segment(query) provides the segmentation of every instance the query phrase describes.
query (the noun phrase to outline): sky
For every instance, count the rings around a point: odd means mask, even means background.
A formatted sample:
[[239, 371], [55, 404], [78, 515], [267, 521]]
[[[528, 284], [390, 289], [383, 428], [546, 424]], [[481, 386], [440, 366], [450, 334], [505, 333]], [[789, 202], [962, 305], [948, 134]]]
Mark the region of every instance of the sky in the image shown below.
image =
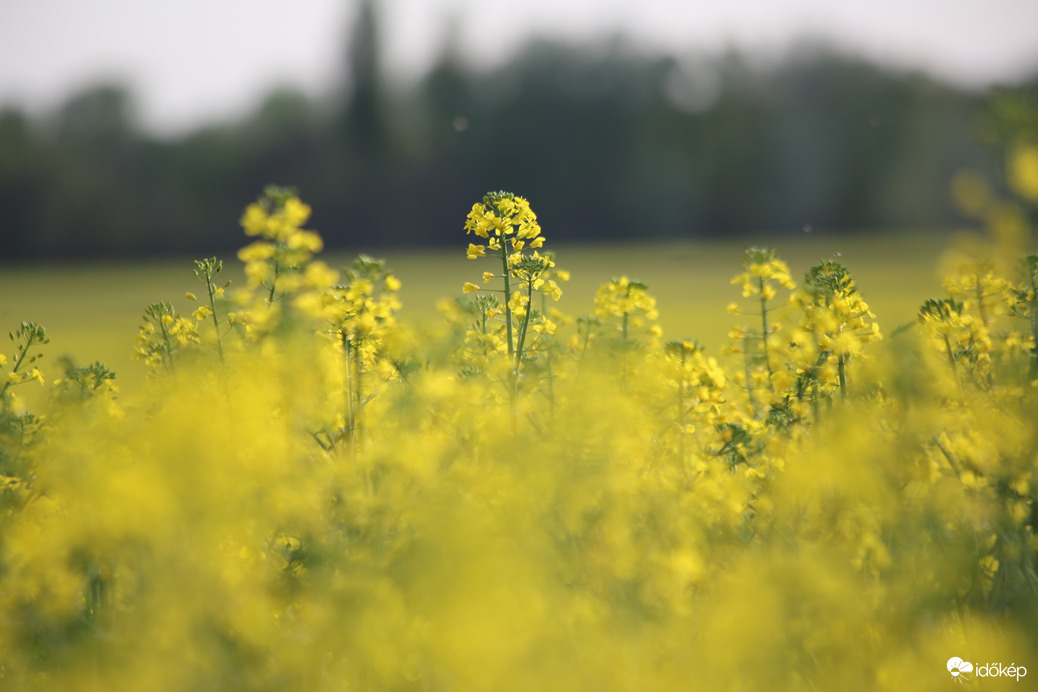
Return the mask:
[[[534, 34], [581, 41], [622, 34], [651, 51], [716, 53], [731, 47], [757, 52], [764, 60], [779, 59], [795, 39], [810, 36], [893, 67], [923, 70], [964, 87], [1014, 80], [1038, 72], [1038, 0], [518, 0], [380, 0], [386, 72], [398, 80], [416, 79], [443, 50], [448, 20], [456, 23], [457, 51], [473, 65], [499, 64]], [[356, 0], [99, 0], [0, 0], [0, 106], [17, 105], [35, 114], [47, 112], [77, 90], [103, 80], [118, 81], [133, 89], [142, 123], [151, 130], [173, 134], [203, 123], [243, 116], [275, 86], [290, 85], [317, 96], [342, 74], [346, 38], [356, 10]]]

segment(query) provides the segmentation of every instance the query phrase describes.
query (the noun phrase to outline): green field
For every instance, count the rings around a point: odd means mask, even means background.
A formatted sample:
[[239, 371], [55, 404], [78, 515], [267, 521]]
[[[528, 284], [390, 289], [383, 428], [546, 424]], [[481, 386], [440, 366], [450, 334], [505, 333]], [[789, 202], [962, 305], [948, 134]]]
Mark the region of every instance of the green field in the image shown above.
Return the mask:
[[[146, 369], [132, 358], [133, 339], [144, 308], [151, 302], [171, 300], [180, 312], [189, 313], [194, 306], [184, 297], [185, 291], [200, 291], [190, 257], [149, 261], [7, 266], [0, 269], [0, 326], [9, 331], [26, 319], [45, 325], [51, 338], [44, 366], [66, 353], [82, 363], [100, 359], [116, 372], [123, 391], [132, 390]], [[579, 245], [554, 247], [558, 265], [573, 274], [557, 307], [573, 317], [591, 312], [594, 293], [601, 284], [620, 274], [646, 282], [658, 302], [665, 338], [692, 337], [714, 352], [723, 345], [729, 327], [745, 319], [727, 314], [726, 304], [740, 299], [739, 290], [728, 282], [738, 272], [743, 248], [756, 243], [741, 240], [706, 243]], [[862, 293], [873, 308], [885, 333], [912, 318], [922, 301], [938, 292], [937, 261], [946, 239], [934, 234], [878, 234], [847, 237], [806, 236], [770, 242], [798, 278], [818, 260], [838, 256], [853, 274]], [[459, 295], [462, 282], [477, 279], [487, 265], [465, 259], [462, 235], [457, 250], [404, 251], [400, 250], [368, 251], [385, 259], [404, 285], [400, 292], [404, 307], [400, 317], [407, 322], [436, 318], [435, 300]], [[240, 264], [234, 257], [225, 257], [225, 273], [234, 286], [243, 284]], [[323, 257], [333, 268], [350, 264], [354, 255], [340, 252]]]

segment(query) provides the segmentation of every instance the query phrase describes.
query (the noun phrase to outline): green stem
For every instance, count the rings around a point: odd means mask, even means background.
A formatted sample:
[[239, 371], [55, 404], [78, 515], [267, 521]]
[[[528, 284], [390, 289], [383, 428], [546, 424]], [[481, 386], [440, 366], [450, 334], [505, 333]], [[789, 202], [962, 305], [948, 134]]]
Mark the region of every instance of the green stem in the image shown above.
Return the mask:
[[278, 278], [280, 271], [280, 265], [275, 259], [273, 263], [274, 271], [274, 275], [270, 284], [270, 288], [267, 300], [268, 304], [272, 306], [274, 302], [276, 279]]
[[841, 396], [842, 398], [846, 398], [847, 394], [846, 373], [846, 361], [845, 356], [841, 355], [838, 358], [838, 373]]
[[817, 426], [820, 417], [819, 394], [820, 387], [817, 378], [812, 385], [812, 409], [814, 422]]
[[[12, 374], [17, 373], [28, 352], [33, 344], [36, 343], [33, 335], [30, 335], [26, 343], [21, 349], [11, 372]], [[0, 398], [2, 398], [12, 383], [8, 380], [4, 385], [3, 389], [0, 389]]]
[[979, 314], [985, 328], [989, 327], [989, 319], [986, 313], [982, 288], [981, 277], [979, 272], [975, 274], [976, 292], [975, 290]]
[[512, 319], [512, 311], [509, 305], [511, 296], [510, 269], [508, 262], [508, 238], [501, 236], [501, 254], [504, 284], [504, 304], [508, 355], [514, 366], [510, 376], [509, 387], [509, 397], [512, 416], [512, 424], [513, 434], [518, 434], [518, 357], [515, 350]]
[[751, 365], [752, 360], [750, 350], [750, 336], [748, 333], [744, 335], [743, 352], [744, 350], [744, 366], [748, 398], [755, 418], [759, 418], [760, 414], [754, 394], [754, 390]]
[[207, 273], [206, 277], [206, 281], [209, 294], [211, 314], [217, 338], [218, 354], [220, 359], [221, 365], [226, 366], [224, 352], [215, 302], [215, 288], [211, 274]]
[[344, 394], [345, 398], [346, 414], [345, 424], [349, 442], [351, 458], [355, 458], [356, 446], [355, 448], [356, 416], [354, 390], [353, 358], [351, 342], [344, 330], [341, 337], [345, 351], [346, 369], [346, 382]]
[[508, 265], [507, 238], [502, 237], [501, 242], [501, 254], [503, 270], [504, 286], [504, 303], [507, 341], [509, 358], [513, 358], [515, 353], [513, 337], [512, 316], [512, 312], [509, 303], [511, 297], [510, 276], [510, 269]]
[[[622, 338], [625, 345], [628, 340], [628, 332], [629, 314], [626, 310], [622, 316]], [[629, 300], [632, 288], [629, 284], [625, 295], [625, 299]]]
[[513, 359], [512, 381], [510, 389], [510, 396], [514, 418], [513, 432], [518, 433], [518, 419], [519, 377], [521, 365], [521, 357], [524, 349], [525, 341], [532, 312], [532, 288], [533, 278], [531, 277], [528, 282], [527, 291], [530, 298], [527, 303], [523, 321], [519, 329], [518, 340]]
[[1038, 275], [1038, 263], [1031, 262], [1030, 268], [1030, 281], [1031, 285], [1030, 300], [1030, 308], [1029, 313], [1033, 344], [1030, 354], [1030, 364], [1028, 376], [1029, 382], [1034, 381], [1038, 376], [1038, 284], [1036, 284], [1036, 275]]
[[773, 390], [772, 380], [773, 374], [770, 362], [769, 350], [768, 343], [769, 329], [767, 317], [767, 311], [766, 299], [764, 295], [764, 277], [758, 277], [760, 294], [761, 313], [762, 323], [762, 332], [761, 336], [764, 359], [769, 376], [768, 381], [769, 388]]
[[167, 330], [160, 311], [158, 322], [163, 340], [163, 362], [168, 371], [175, 372], [175, 367], [173, 361], [173, 352], [172, 345], [169, 334]]
[[[518, 341], [514, 358], [514, 367], [517, 377], [520, 367], [521, 357], [524, 347], [530, 319], [532, 312], [532, 300], [528, 300], [526, 307], [526, 311], [519, 332]], [[527, 291], [528, 297], [532, 298], [532, 290], [533, 277], [528, 280]]]
[[959, 393], [961, 398], [963, 393], [962, 384], [954, 353], [948, 335], [944, 334], [943, 336], [944, 344], [946, 348], [946, 354], [951, 368], [954, 375]]

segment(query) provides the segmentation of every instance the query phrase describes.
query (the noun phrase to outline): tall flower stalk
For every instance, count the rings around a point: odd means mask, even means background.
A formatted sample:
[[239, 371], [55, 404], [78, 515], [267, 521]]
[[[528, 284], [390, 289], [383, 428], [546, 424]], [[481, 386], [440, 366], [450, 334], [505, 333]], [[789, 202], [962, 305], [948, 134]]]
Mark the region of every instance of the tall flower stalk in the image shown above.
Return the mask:
[[[463, 286], [464, 293], [481, 293], [476, 303], [478, 315], [466, 341], [477, 346], [469, 364], [481, 369], [491, 367], [490, 356], [501, 349], [508, 358], [505, 379], [513, 412], [518, 416], [518, 403], [523, 378], [536, 354], [544, 350], [547, 340], [555, 330], [555, 325], [543, 312], [534, 310], [532, 299], [537, 292], [558, 301], [563, 293], [556, 281], [547, 274], [556, 266], [552, 256], [538, 252], [545, 240], [535, 214], [526, 199], [509, 192], [489, 192], [470, 210], [464, 226], [465, 232], [486, 240], [484, 244], [470, 243], [467, 250], [468, 259], [494, 257], [500, 265], [500, 273], [483, 272], [481, 284], [466, 282]], [[501, 279], [501, 288], [487, 287]], [[488, 319], [498, 327], [488, 329]], [[503, 339], [497, 336], [498, 330], [503, 331]]]

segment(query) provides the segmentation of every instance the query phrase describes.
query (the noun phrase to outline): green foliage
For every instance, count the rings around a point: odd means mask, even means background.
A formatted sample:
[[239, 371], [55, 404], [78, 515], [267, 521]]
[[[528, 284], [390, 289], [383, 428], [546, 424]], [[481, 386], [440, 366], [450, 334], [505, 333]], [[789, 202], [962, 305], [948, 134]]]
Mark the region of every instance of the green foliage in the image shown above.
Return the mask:
[[116, 390], [114, 383], [116, 375], [103, 363], [96, 361], [85, 366], [76, 366], [71, 358], [66, 357], [62, 361], [62, 365], [64, 377], [59, 382], [61, 396], [82, 401]]

